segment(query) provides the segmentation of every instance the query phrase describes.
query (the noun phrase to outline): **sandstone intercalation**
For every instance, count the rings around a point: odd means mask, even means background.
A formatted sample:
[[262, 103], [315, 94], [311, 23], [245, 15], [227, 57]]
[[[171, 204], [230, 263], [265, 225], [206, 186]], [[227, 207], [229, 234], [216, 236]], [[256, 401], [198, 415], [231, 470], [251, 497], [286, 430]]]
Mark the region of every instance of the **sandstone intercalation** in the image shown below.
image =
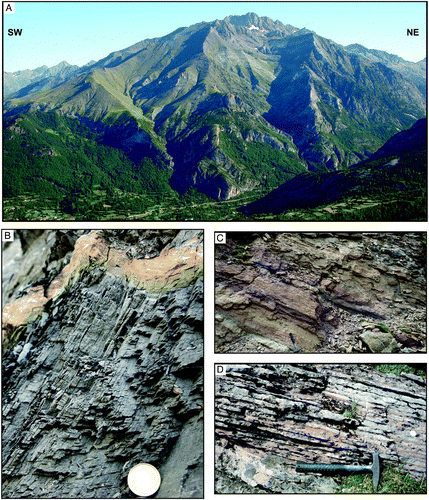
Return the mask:
[[218, 352], [294, 352], [290, 336], [291, 332], [298, 346], [304, 352], [426, 352], [426, 267], [425, 258], [426, 246], [423, 233], [243, 233], [231, 233], [226, 245], [216, 245], [216, 348]]

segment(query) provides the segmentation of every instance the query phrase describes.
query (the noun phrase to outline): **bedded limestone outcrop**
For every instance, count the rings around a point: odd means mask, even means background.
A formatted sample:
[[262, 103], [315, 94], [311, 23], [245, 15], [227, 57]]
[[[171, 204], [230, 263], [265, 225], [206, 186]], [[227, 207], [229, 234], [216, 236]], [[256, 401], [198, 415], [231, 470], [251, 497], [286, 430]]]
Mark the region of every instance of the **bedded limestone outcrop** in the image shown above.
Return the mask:
[[391, 480], [386, 467], [392, 465], [398, 467], [415, 479], [426, 481], [426, 377], [403, 372], [398, 375], [378, 371], [374, 365], [356, 364], [229, 364], [216, 366], [215, 417], [215, 492], [224, 494], [245, 493], [269, 493], [288, 494], [335, 493], [338, 486], [338, 476], [296, 472], [296, 462], [311, 463], [372, 464], [372, 453], [378, 452], [381, 460], [381, 488]]
[[[20, 274], [20, 259], [43, 263], [35, 284], [22, 276], [25, 286], [22, 290], [12, 271], [9, 276], [16, 286], [8, 292], [9, 299], [3, 314], [4, 349], [3, 360], [3, 496], [11, 498], [129, 498], [134, 496], [127, 487], [126, 476], [131, 467], [138, 463], [149, 462], [159, 468], [163, 482], [156, 496], [180, 498], [203, 497], [203, 262], [202, 231], [113, 231], [47, 231], [42, 234], [43, 245], [34, 242], [16, 263], [16, 272]], [[58, 247], [66, 235], [71, 246], [65, 254]], [[43, 302], [31, 308], [31, 298], [35, 293]], [[26, 299], [27, 314], [18, 316]], [[32, 250], [39, 252], [30, 258]]]

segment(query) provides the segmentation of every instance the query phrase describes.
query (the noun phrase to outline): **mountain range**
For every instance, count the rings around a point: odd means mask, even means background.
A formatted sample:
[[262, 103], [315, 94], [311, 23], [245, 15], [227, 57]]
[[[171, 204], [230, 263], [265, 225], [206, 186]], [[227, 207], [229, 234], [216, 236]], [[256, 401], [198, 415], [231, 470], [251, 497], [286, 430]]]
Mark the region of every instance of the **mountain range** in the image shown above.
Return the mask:
[[[15, 72], [3, 72], [3, 91], [5, 96], [17, 93], [16, 95], [25, 95], [43, 90], [47, 88], [51, 88], [63, 82], [67, 78], [77, 73], [80, 67], [76, 65], [71, 65], [65, 61], [63, 61], [53, 67], [49, 67], [45, 65], [32, 70], [29, 69]], [[17, 92], [23, 89], [21, 93]]]
[[343, 47], [349, 52], [365, 58], [374, 63], [380, 63], [402, 74], [407, 79], [413, 82], [425, 96], [427, 95], [426, 78], [426, 68], [427, 62], [426, 58], [417, 62], [413, 62], [407, 61], [396, 55], [384, 51], [373, 49], [369, 49], [359, 44], [353, 44]]
[[[43, 171], [32, 171], [30, 157], [24, 178], [17, 179], [16, 161], [8, 163], [7, 146], [22, 149], [29, 140], [33, 146], [33, 154], [39, 156], [47, 146], [39, 147], [33, 130], [40, 130], [41, 120], [56, 123], [54, 127], [42, 126], [42, 132], [55, 133], [60, 123], [75, 134], [68, 134], [69, 142], [85, 133], [87, 143], [96, 143], [99, 147], [118, 150], [132, 163], [128, 170], [132, 179], [136, 179], [134, 192], [141, 193], [141, 178], [166, 177], [165, 191], [172, 190], [180, 195], [196, 192], [215, 200], [228, 200], [247, 193], [268, 192], [302, 173], [341, 170], [366, 160], [396, 133], [410, 128], [417, 120], [426, 116], [425, 73], [426, 62], [412, 63], [385, 52], [372, 50], [359, 45], [344, 47], [305, 28], [301, 29], [251, 13], [180, 28], [165, 37], [146, 40], [79, 68], [63, 63], [55, 67], [14, 74], [17, 82], [14, 88], [12, 74], [5, 75], [5, 93], [13, 92], [4, 103], [4, 119], [7, 132], [5, 169], [27, 194], [36, 175], [39, 192], [42, 183], [60, 188], [58, 196], [70, 196], [70, 187], [55, 176], [52, 167], [48, 178]], [[75, 176], [76, 190], [84, 194], [96, 188], [88, 160], [86, 169]], [[69, 162], [60, 144], [49, 155], [43, 154], [45, 163]], [[123, 180], [116, 182], [113, 172], [110, 176], [111, 189], [125, 189]], [[124, 159], [119, 157], [111, 172], [124, 166]], [[125, 190], [133, 192], [132, 182], [128, 182]], [[8, 189], [6, 176], [6, 194], [18, 191]], [[86, 178], [80, 185], [77, 178]]]

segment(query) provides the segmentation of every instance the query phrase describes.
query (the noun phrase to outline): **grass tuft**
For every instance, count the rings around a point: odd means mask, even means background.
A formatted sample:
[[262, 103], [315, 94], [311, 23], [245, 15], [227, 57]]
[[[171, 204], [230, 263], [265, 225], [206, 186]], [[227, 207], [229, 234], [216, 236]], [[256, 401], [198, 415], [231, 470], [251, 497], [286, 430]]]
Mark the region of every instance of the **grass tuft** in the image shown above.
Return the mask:
[[376, 370], [383, 373], [389, 373], [399, 375], [404, 372], [409, 373], [420, 376], [426, 378], [426, 373], [422, 370], [418, 368], [408, 364], [380, 364], [376, 366]]
[[[381, 473], [379, 485], [376, 494], [427, 494], [427, 489], [426, 478], [417, 479], [412, 477], [406, 472], [403, 471], [403, 465], [398, 467], [397, 465], [389, 464], [381, 468]], [[349, 476], [341, 477], [338, 489], [335, 493], [374, 493], [372, 474], [354, 474]]]

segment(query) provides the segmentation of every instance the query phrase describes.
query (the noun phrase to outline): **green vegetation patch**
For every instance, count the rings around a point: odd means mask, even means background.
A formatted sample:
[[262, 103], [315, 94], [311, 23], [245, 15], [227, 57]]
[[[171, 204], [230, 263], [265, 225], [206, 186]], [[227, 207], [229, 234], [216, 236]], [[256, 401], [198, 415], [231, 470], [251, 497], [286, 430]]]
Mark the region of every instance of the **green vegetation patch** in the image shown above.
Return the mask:
[[343, 412], [343, 416], [347, 418], [356, 419], [358, 416], [358, 405], [356, 401], [352, 401], [349, 408], [348, 408]]
[[[419, 479], [414, 478], [404, 471], [402, 466], [388, 464], [381, 467], [381, 473], [379, 485], [376, 494], [427, 494], [427, 485], [426, 476]], [[335, 493], [340, 494], [374, 493], [373, 481], [372, 474], [355, 474], [339, 478], [339, 486]]]
[[237, 263], [241, 263], [245, 261], [251, 257], [251, 256], [248, 252], [248, 247], [244, 245], [237, 245], [237, 247], [231, 252], [234, 257], [235, 262]]
[[394, 374], [399, 376], [402, 373], [408, 373], [420, 376], [426, 378], [426, 372], [421, 369], [420, 367], [414, 366], [411, 364], [380, 364], [376, 366], [376, 370], [382, 373], [389, 373]]
[[3, 349], [11, 349], [23, 338], [25, 338], [25, 334], [27, 330], [27, 326], [26, 324], [17, 327], [8, 331], [3, 332], [4, 336], [2, 344]]
[[[146, 157], [137, 165], [128, 158], [123, 151], [99, 143], [96, 132], [78, 120], [62, 116], [52, 112], [46, 113], [38, 112], [21, 118], [19, 126], [23, 133], [17, 133], [7, 127], [14, 122], [6, 122], [4, 134], [5, 144], [3, 158], [4, 180], [3, 187], [5, 220], [32, 220], [52, 218], [61, 218], [61, 214], [80, 217], [105, 219], [104, 213], [114, 206], [116, 212], [138, 211], [143, 210], [149, 205], [157, 204], [165, 195], [172, 191], [169, 185], [169, 178], [171, 174], [168, 170], [156, 166], [150, 158]], [[135, 193], [138, 197], [126, 197], [121, 194]]]
[[267, 144], [256, 142], [245, 142], [233, 134], [221, 131], [219, 135], [220, 148], [233, 162], [236, 169], [240, 171], [243, 177], [253, 181], [259, 186], [264, 189], [274, 189], [283, 183], [305, 170], [305, 168], [298, 160], [297, 156], [289, 152], [277, 149]]
[[382, 323], [377, 323], [375, 326], [381, 331], [387, 333], [390, 331], [389, 327], [386, 325]]

